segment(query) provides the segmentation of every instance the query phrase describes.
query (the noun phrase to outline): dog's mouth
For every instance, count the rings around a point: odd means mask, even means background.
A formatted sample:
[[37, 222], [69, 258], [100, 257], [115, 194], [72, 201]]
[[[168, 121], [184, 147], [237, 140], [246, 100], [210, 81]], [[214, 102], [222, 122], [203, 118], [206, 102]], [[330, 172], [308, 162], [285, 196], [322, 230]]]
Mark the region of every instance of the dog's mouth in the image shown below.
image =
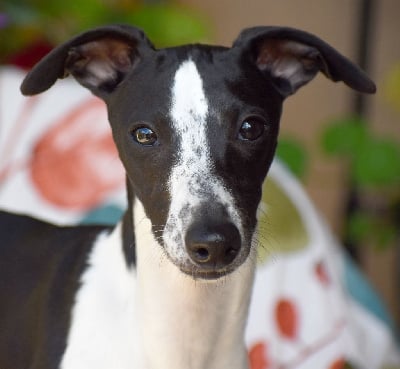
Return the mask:
[[225, 277], [233, 272], [238, 268], [235, 267], [227, 268], [223, 270], [205, 270], [198, 267], [199, 266], [192, 265], [192, 267], [183, 266], [179, 267], [180, 271], [187, 275], [195, 280], [204, 280], [208, 281], [217, 280]]
[[189, 257], [185, 262], [174, 260], [169, 256], [170, 261], [183, 273], [189, 277], [195, 280], [201, 280], [208, 281], [217, 280], [228, 276], [233, 273], [247, 260], [250, 250], [244, 247], [234, 260], [229, 264], [224, 266], [212, 265], [203, 265], [193, 262]]
[[225, 277], [229, 275], [239, 268], [242, 263], [246, 260], [248, 253], [242, 252], [235, 258], [233, 262], [223, 267], [218, 267], [217, 265], [209, 266], [211, 265], [204, 266], [206, 265], [197, 264], [192, 261], [188, 254], [184, 261], [181, 259], [175, 259], [167, 250], [164, 240], [159, 240], [161, 246], [164, 250], [164, 255], [169, 261], [171, 263], [182, 272], [182, 273], [195, 280], [203, 280], [208, 281], [217, 280]]

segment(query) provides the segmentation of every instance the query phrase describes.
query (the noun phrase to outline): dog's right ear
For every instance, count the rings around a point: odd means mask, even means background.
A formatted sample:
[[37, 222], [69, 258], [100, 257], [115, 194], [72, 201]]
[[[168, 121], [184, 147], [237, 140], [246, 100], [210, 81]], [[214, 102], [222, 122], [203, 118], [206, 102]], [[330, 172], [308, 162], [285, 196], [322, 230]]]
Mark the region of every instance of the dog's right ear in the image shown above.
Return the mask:
[[117, 25], [98, 28], [81, 34], [54, 49], [37, 64], [33, 68], [25, 78], [21, 86], [21, 92], [25, 95], [33, 95], [45, 91], [53, 85], [58, 78], [63, 78], [72, 74], [78, 82], [89, 89], [96, 95], [103, 97], [113, 91], [116, 87], [135, 66], [141, 59], [140, 50], [146, 48], [154, 49], [151, 43], [140, 29], [128, 26]]

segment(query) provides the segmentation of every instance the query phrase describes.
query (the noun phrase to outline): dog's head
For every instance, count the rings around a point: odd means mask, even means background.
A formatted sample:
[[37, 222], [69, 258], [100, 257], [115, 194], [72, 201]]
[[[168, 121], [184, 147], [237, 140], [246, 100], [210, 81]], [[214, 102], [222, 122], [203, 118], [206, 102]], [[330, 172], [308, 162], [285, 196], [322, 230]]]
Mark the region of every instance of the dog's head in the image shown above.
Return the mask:
[[257, 27], [244, 30], [231, 48], [193, 45], [157, 50], [139, 29], [127, 26], [109, 26], [86, 32], [58, 47], [36, 65], [23, 82], [22, 93], [29, 95], [38, 93], [47, 89], [59, 78], [72, 74], [76, 80], [106, 102], [114, 138], [127, 173], [130, 202], [135, 197], [141, 202], [152, 224], [154, 233], [171, 261], [183, 271], [198, 278], [215, 278], [233, 271], [247, 259], [252, 245], [252, 239], [256, 224], [256, 212], [261, 196], [262, 183], [272, 161], [277, 142], [280, 115], [283, 100], [309, 81], [320, 71], [333, 81], [342, 81], [355, 90], [368, 93], [375, 92], [375, 86], [361, 70], [323, 41], [312, 35], [295, 29], [276, 27]]

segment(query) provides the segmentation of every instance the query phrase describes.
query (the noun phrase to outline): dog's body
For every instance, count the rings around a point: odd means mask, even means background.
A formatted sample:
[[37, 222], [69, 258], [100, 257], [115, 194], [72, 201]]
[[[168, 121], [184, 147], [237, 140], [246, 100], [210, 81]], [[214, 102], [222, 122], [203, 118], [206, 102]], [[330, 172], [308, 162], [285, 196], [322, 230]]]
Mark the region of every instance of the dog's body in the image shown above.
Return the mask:
[[374, 92], [375, 86], [360, 70], [329, 46], [314, 36], [290, 28], [262, 27], [245, 30], [231, 48], [196, 45], [160, 50], [156, 50], [141, 32], [132, 27], [110, 26], [87, 32], [57, 48], [34, 68], [23, 83], [22, 90], [25, 94], [36, 94], [48, 88], [58, 79], [69, 73], [106, 102], [114, 139], [127, 173], [128, 209], [121, 223], [114, 228], [90, 227], [59, 228], [28, 218], [4, 213], [0, 214], [0, 299], [8, 303], [0, 305], [0, 367], [19, 369], [166, 369], [247, 369], [247, 356], [243, 339], [256, 259], [256, 214], [261, 195], [262, 184], [274, 154], [283, 100], [321, 71], [334, 81], [342, 80], [351, 87], [363, 92]]

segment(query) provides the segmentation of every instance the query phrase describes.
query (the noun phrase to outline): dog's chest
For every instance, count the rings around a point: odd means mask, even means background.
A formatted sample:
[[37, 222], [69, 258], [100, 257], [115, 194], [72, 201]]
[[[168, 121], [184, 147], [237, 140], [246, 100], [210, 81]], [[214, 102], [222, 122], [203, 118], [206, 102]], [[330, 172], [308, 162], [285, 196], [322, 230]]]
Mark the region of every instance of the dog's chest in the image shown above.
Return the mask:
[[96, 241], [89, 259], [89, 266], [83, 274], [81, 279], [82, 285], [78, 291], [72, 311], [71, 324], [67, 340], [67, 347], [61, 360], [60, 369], [85, 369], [89, 368], [104, 369], [130, 369], [135, 368], [135, 349], [137, 340], [135, 334], [135, 293], [136, 279], [134, 270], [127, 269], [120, 243], [120, 230], [118, 226], [111, 235], [101, 235]]

